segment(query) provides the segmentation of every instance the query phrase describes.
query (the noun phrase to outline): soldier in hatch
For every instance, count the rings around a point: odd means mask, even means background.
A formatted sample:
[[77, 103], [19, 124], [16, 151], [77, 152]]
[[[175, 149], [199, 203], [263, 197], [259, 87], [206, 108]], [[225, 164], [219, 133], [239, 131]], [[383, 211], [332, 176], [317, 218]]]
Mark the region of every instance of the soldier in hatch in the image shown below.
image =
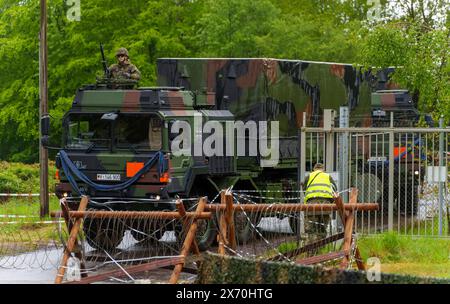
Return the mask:
[[116, 52], [116, 56], [118, 63], [110, 66], [109, 69], [111, 78], [116, 79], [126, 79], [139, 80], [141, 75], [140, 76], [140, 72], [135, 65], [131, 64], [129, 57], [128, 52], [126, 48], [121, 48]]

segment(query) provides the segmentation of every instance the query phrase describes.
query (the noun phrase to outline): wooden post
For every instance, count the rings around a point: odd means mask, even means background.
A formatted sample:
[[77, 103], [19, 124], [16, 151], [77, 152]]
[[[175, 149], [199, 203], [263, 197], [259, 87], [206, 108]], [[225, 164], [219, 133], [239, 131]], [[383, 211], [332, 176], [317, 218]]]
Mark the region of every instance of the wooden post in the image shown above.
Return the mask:
[[[62, 216], [64, 218], [69, 234], [73, 227], [73, 223], [70, 218], [69, 213], [69, 208], [65, 199], [64, 198], [61, 205], [62, 211]], [[86, 269], [83, 257], [81, 252], [76, 250], [75, 255], [80, 261], [80, 270], [84, 270]], [[82, 272], [81, 275], [83, 277], [87, 277], [87, 273]], [[75, 247], [79, 246], [78, 245], [78, 241], [76, 238], [75, 243]]]
[[[227, 242], [227, 224], [224, 210], [220, 210], [219, 221], [218, 242], [219, 244], [218, 249], [218, 253], [222, 255], [225, 255], [225, 245]], [[221, 205], [225, 206], [226, 209], [226, 201], [225, 190], [222, 190], [221, 195]]]
[[180, 257], [173, 257], [175, 258], [170, 258], [153, 261], [143, 264], [130, 266], [125, 269], [126, 273], [122, 270], [115, 270], [88, 277], [80, 281], [66, 282], [63, 284], [88, 284], [96, 282], [103, 281], [112, 277], [121, 277], [126, 276], [126, 274], [140, 273], [141, 272], [148, 271], [164, 267], [179, 264], [177, 263], [183, 262], [184, 259]]
[[[346, 252], [346, 256], [343, 260], [341, 264], [342, 269], [348, 266], [350, 252], [345, 250], [351, 250], [351, 244], [353, 240], [353, 231], [354, 213], [352, 213], [357, 211], [348, 211], [344, 210], [344, 205], [340, 196], [335, 199], [335, 202], [338, 208], [338, 212], [341, 218], [344, 225], [344, 246], [343, 250]], [[366, 270], [365, 264], [362, 259], [359, 249], [360, 248], [356, 248], [355, 253], [355, 258], [357, 266], [359, 270]], [[351, 188], [350, 195], [349, 204], [357, 204], [358, 190], [357, 188]]]
[[[366, 270], [366, 269], [364, 261], [363, 261], [358, 247], [356, 247], [355, 252], [355, 258], [357, 266], [359, 270]], [[349, 203], [352, 204], [356, 204], [358, 203], [357, 199], [358, 195], [358, 189], [356, 188], [352, 188], [350, 195]]]
[[43, 146], [42, 141], [41, 119], [48, 114], [48, 83], [47, 68], [48, 64], [47, 47], [47, 0], [40, 0], [40, 25], [39, 48], [39, 93], [40, 97], [39, 108], [39, 151], [40, 173], [40, 214], [41, 218], [45, 217], [49, 215], [49, 202], [48, 179], [48, 150]]
[[[177, 200], [176, 202], [176, 206], [178, 211], [182, 217], [185, 217], [186, 215], [186, 211], [183, 203], [182, 200]], [[195, 238], [194, 239], [192, 243], [191, 248], [191, 249], [195, 254], [200, 255], [200, 250], [199, 250], [197, 242]], [[184, 218], [183, 223], [183, 231], [187, 231], [189, 223], [189, 220], [186, 218]]]
[[[82, 218], [78, 218], [75, 222], [71, 230], [63, 256], [55, 281], [56, 284], [60, 284], [62, 282], [65, 272], [66, 265], [72, 251], [76, 242], [78, 233], [81, 225]], [[86, 208], [89, 200], [87, 196], [83, 196], [79, 205], [78, 211], [84, 211]]]
[[343, 269], [347, 267], [349, 262], [349, 258], [351, 251], [352, 238], [352, 234], [354, 218], [354, 213], [353, 211], [349, 211], [349, 213], [347, 217], [346, 218], [344, 232], [344, 239], [343, 250], [345, 253], [345, 255], [342, 262], [341, 263], [340, 267]]
[[344, 226], [345, 228], [345, 220], [347, 213], [345, 209], [344, 210], [344, 205], [341, 197], [339, 196], [337, 197], [336, 197], [334, 201], [337, 207], [337, 211], [341, 219], [342, 223]]
[[226, 191], [225, 195], [226, 205], [226, 220], [228, 228], [227, 231], [227, 237], [226, 237], [230, 247], [232, 250], [236, 250], [236, 238], [235, 233], [234, 218], [233, 197], [231, 193]]
[[[196, 235], [197, 225], [198, 227], [197, 218], [194, 217], [193, 222], [187, 234], [182, 247], [180, 255], [186, 258], [187, 254], [188, 256], [193, 241]], [[178, 280], [180, 274], [184, 265], [184, 260], [183, 263], [180, 263], [175, 266], [173, 272], [169, 281], [170, 284], [176, 284]], [[204, 198], [200, 198], [198, 205], [197, 204], [196, 214], [200, 214], [204, 209], [206, 204], [206, 199]]]

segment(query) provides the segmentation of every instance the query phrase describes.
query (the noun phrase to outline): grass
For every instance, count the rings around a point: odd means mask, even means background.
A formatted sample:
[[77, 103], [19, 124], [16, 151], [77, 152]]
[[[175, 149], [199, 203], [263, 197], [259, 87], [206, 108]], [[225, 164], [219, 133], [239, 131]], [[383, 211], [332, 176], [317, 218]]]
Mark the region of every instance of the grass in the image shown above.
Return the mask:
[[[423, 237], [414, 237], [406, 235], [400, 235], [394, 232], [386, 233], [368, 236], [363, 236], [358, 239], [357, 243], [364, 261], [371, 257], [376, 257], [380, 259], [381, 265], [381, 271], [385, 273], [391, 273], [420, 276], [425, 276], [443, 278], [450, 278], [450, 239], [443, 238]], [[296, 242], [287, 242], [279, 245], [277, 248], [279, 252], [285, 253], [296, 248]], [[326, 246], [319, 251], [318, 254], [339, 250], [338, 247]], [[271, 250], [265, 253], [267, 258], [276, 255], [277, 250]]]
[[[39, 212], [40, 208], [39, 197], [28, 197], [24, 198], [14, 197], [6, 198], [1, 196], [0, 201], [0, 255], [15, 254], [35, 249], [52, 241], [57, 239], [56, 228], [55, 224], [44, 224], [36, 222], [55, 220], [50, 218], [39, 218]], [[0, 164], [0, 193], [39, 193], [39, 164], [34, 164], [30, 165], [18, 163], [11, 163], [2, 161]], [[55, 177], [55, 166], [52, 161], [49, 165], [49, 176], [50, 194], [54, 191], [53, 187], [56, 182]], [[54, 196], [50, 196], [50, 211], [57, 211], [60, 209], [59, 204], [59, 200]], [[25, 217], [6, 217], [8, 216], [27, 216]]]
[[[39, 216], [40, 206], [39, 197], [35, 197], [31, 199], [25, 198], [12, 198], [7, 200], [0, 203], [0, 215], [24, 215], [35, 216], [35, 217]], [[49, 204], [49, 208], [50, 212], [52, 211], [56, 211], [60, 210], [58, 198], [54, 196], [50, 196]], [[6, 221], [4, 220], [10, 221], [14, 218], [0, 218], [0, 221]]]
[[398, 235], [397, 233], [384, 233], [374, 236], [364, 236], [358, 240], [358, 246], [365, 261], [370, 257], [377, 257], [380, 259], [382, 272], [386, 272], [424, 276], [443, 277], [450, 278], [450, 239], [445, 239], [426, 237], [415, 237]]
[[[439, 235], [439, 217], [435, 216], [434, 218], [420, 221], [417, 220], [411, 225], [410, 221], [406, 230], [404, 227], [400, 228], [397, 227], [401, 233], [409, 235], [437, 236]], [[448, 218], [444, 213], [442, 224], [442, 234], [448, 236], [450, 231], [449, 232], [449, 227]]]

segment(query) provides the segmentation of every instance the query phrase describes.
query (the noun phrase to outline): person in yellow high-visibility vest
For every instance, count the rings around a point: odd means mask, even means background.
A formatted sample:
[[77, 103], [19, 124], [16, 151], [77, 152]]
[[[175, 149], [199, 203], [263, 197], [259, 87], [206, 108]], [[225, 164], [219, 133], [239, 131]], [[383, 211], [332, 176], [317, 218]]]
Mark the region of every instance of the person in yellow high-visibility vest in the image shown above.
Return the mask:
[[[313, 204], [332, 203], [336, 194], [337, 189], [336, 184], [332, 177], [324, 171], [324, 165], [320, 163], [316, 163], [312, 171], [305, 179], [304, 184], [303, 182], [305, 193], [305, 204]], [[327, 226], [329, 225], [331, 213], [329, 212], [322, 212], [306, 213], [305, 231], [310, 239], [325, 238], [327, 234]]]

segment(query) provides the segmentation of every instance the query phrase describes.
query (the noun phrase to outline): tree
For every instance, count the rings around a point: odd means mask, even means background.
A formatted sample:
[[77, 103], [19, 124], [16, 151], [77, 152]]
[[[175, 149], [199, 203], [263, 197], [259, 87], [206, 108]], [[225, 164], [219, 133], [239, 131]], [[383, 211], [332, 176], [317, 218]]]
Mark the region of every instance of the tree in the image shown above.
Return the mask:
[[263, 50], [265, 50], [264, 43], [266, 42], [265, 38], [269, 33], [275, 20], [279, 17], [279, 10], [268, 0], [208, 0], [204, 3], [209, 9], [202, 16], [196, 25], [197, 30], [196, 39], [199, 45], [198, 48], [200, 56], [223, 57], [260, 57], [265, 55]]
[[449, 4], [445, 1], [408, 0], [406, 1], [395, 1], [384, 7], [386, 18], [379, 21], [374, 27], [362, 29], [365, 36], [359, 56], [359, 61], [367, 67], [378, 67], [395, 66], [399, 67], [392, 78], [412, 91], [420, 110], [427, 113], [432, 113], [436, 120], [441, 113], [450, 119], [450, 36]]

